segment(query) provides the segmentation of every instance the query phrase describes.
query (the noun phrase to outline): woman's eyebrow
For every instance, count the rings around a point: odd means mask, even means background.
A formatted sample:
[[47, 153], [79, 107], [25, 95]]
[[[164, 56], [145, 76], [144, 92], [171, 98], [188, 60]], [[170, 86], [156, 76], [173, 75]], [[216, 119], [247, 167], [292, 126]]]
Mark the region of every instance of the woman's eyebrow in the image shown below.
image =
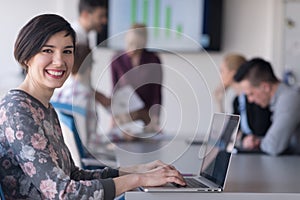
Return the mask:
[[[56, 46], [52, 45], [45, 45], [42, 47], [47, 47], [54, 48]], [[64, 48], [74, 48], [74, 45], [67, 45], [69, 46], [65, 46]]]
[[75, 48], [74, 45], [68, 45], [70, 46], [66, 46], [65, 48]]

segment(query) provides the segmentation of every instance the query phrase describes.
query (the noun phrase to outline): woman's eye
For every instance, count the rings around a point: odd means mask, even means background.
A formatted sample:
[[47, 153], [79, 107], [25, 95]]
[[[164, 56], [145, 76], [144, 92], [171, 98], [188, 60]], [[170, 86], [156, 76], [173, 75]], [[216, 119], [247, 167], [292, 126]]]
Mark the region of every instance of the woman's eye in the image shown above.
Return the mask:
[[64, 50], [64, 53], [68, 54], [72, 54], [74, 52], [71, 50]]
[[54, 52], [50, 49], [43, 49], [42, 52], [49, 53], [51, 53]]

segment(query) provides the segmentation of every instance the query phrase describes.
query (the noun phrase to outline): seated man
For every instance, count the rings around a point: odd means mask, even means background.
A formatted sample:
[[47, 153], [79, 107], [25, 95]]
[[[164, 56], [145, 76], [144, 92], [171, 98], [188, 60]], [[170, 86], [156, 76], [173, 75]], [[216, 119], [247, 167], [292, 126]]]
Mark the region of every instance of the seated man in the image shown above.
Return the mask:
[[[238, 140], [237, 145], [238, 147], [243, 141], [244, 137], [248, 135], [253, 134], [257, 136], [264, 136], [271, 124], [270, 118], [271, 114], [269, 108], [263, 108], [256, 104], [248, 102], [245, 94], [240, 91], [239, 85], [234, 80], [234, 76], [241, 65], [246, 62], [246, 58], [241, 54], [231, 53], [224, 56], [220, 66], [220, 70], [222, 82], [219, 86], [215, 91], [215, 97], [220, 108], [220, 112], [232, 112], [232, 111], [228, 110], [227, 111], [228, 107], [233, 107], [233, 111], [234, 114], [240, 115], [241, 120], [239, 133], [243, 137], [238, 137], [242, 140]], [[233, 105], [232, 106], [226, 105], [227, 107], [225, 110], [222, 105], [227, 102], [227, 97], [234, 96], [234, 99], [231, 98], [229, 102]], [[229, 94], [233, 92], [233, 95]]]
[[300, 93], [298, 89], [286, 85], [276, 78], [270, 63], [260, 58], [255, 58], [245, 63], [239, 68], [237, 73], [234, 78], [236, 82], [240, 82], [242, 90], [247, 96], [249, 102], [253, 102], [264, 108], [269, 107], [272, 113], [271, 119], [272, 123], [264, 137], [260, 137], [252, 135], [246, 136], [243, 142], [244, 148], [251, 149], [257, 149], [259, 148], [264, 152], [271, 155], [278, 155], [284, 153], [300, 153]]

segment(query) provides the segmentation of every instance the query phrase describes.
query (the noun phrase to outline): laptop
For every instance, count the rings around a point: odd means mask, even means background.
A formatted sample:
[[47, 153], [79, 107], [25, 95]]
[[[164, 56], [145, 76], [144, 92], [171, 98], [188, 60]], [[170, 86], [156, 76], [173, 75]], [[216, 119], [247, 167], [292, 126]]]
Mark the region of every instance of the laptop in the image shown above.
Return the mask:
[[[199, 172], [199, 175], [192, 177], [184, 177], [188, 185], [184, 187], [174, 185], [170, 183], [163, 186], [155, 187], [141, 187], [140, 189], [145, 192], [220, 192], [224, 190], [225, 182], [227, 176], [232, 153], [234, 146], [240, 121], [239, 115], [226, 114], [222, 113], [214, 113], [211, 124], [208, 136], [206, 138], [203, 145], [199, 148], [203, 148], [198, 152], [204, 152], [202, 161]], [[195, 159], [199, 159], [197, 156]]]

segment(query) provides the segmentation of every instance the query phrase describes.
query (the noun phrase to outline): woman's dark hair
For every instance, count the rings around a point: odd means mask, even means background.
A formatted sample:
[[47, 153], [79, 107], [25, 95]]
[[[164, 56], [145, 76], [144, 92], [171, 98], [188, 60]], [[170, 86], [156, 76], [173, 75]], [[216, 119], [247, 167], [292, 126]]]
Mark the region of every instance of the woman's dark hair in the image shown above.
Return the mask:
[[31, 58], [38, 53], [51, 36], [59, 32], [63, 31], [67, 32], [65, 36], [72, 36], [73, 45], [75, 48], [76, 37], [76, 33], [68, 22], [62, 17], [58, 15], [54, 14], [43, 14], [38, 16], [37, 16], [30, 20], [20, 31], [17, 37], [14, 48], [14, 57], [21, 65], [27, 73], [27, 67], [26, 62]]

